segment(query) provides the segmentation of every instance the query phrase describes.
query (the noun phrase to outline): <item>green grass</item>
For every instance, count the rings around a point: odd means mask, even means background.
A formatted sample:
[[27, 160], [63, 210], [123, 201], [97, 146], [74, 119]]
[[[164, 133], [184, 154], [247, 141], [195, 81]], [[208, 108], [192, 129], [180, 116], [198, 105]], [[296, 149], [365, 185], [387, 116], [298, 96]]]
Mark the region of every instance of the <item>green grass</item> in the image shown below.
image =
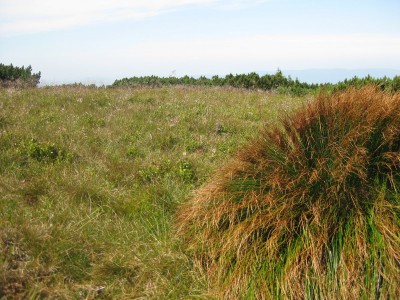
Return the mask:
[[0, 89], [0, 298], [117, 299], [145, 299], [210, 298], [207, 278], [193, 266], [194, 262], [182, 249], [183, 245], [174, 235], [171, 228], [178, 206], [235, 152], [238, 147], [255, 136], [261, 126], [271, 126], [280, 114], [294, 109], [309, 99], [287, 97], [268, 92], [213, 88], [106, 89], [48, 87], [37, 89]]

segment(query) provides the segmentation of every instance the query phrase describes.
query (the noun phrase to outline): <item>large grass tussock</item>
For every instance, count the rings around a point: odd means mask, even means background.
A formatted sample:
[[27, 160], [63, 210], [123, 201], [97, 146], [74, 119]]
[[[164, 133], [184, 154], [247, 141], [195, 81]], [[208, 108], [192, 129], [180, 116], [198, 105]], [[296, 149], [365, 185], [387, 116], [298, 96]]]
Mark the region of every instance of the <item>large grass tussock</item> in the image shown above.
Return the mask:
[[387, 94], [373, 87], [366, 87], [333, 94], [322, 94], [312, 103], [281, 122], [278, 126], [265, 129], [259, 137], [239, 152], [235, 159], [198, 190], [194, 197], [180, 209], [178, 216], [178, 234], [185, 240], [199, 267], [208, 277], [218, 296], [225, 298], [283, 298], [353, 299], [362, 298], [383, 299], [400, 298], [400, 94]]

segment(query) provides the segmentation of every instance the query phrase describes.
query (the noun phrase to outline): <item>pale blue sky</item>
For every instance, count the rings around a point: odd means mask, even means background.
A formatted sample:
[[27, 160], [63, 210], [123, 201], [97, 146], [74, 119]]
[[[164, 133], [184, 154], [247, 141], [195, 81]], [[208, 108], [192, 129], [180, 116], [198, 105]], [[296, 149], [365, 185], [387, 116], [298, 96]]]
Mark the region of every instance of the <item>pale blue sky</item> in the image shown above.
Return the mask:
[[278, 68], [285, 70], [320, 69], [400, 69], [400, 1], [396, 0], [265, 0], [232, 1], [222, 0], [150, 0], [144, 1], [122, 0], [0, 0], [0, 63], [19, 65], [32, 65], [34, 71], [42, 71], [42, 82], [47, 84], [77, 82], [107, 84], [118, 78], [145, 75], [169, 76], [175, 71], [176, 76], [191, 75], [224, 75], [228, 73], [273, 72]]

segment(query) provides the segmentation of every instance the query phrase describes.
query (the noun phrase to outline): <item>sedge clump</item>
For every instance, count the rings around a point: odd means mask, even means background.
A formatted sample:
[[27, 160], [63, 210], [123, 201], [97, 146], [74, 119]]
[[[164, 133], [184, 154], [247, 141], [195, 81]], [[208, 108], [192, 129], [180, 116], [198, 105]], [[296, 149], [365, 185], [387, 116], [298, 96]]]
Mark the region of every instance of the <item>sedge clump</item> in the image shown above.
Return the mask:
[[229, 164], [222, 169], [195, 193], [194, 197], [182, 206], [177, 215], [178, 235], [185, 242], [199, 269], [206, 274], [217, 297], [229, 299], [273, 299], [277, 298], [304, 299], [382, 299], [400, 298], [400, 94], [386, 93], [372, 86], [359, 89], [352, 88], [335, 94], [322, 93], [311, 103], [296, 113], [283, 119], [280, 124], [262, 131], [259, 137], [243, 148]]

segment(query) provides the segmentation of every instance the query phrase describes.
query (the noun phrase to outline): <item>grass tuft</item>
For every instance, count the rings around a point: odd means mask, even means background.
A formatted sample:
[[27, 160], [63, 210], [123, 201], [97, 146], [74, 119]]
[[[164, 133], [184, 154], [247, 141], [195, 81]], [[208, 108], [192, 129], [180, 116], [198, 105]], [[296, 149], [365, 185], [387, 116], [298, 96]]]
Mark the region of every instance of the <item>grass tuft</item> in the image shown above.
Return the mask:
[[182, 206], [177, 215], [178, 236], [184, 240], [198, 267], [208, 278], [216, 296], [231, 299], [311, 298], [324, 299], [383, 299], [400, 297], [400, 124], [400, 94], [385, 93], [374, 87], [369, 86], [359, 89], [352, 89], [332, 94], [321, 93], [316, 100], [296, 113], [283, 119], [279, 125], [266, 128], [261, 135], [240, 151], [233, 160], [197, 191], [193, 198]]

